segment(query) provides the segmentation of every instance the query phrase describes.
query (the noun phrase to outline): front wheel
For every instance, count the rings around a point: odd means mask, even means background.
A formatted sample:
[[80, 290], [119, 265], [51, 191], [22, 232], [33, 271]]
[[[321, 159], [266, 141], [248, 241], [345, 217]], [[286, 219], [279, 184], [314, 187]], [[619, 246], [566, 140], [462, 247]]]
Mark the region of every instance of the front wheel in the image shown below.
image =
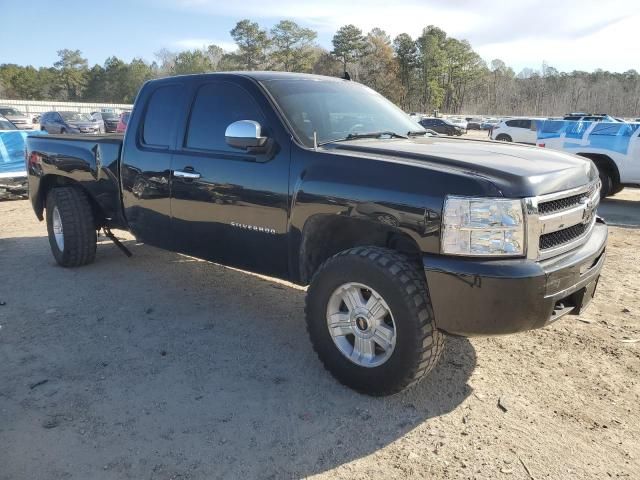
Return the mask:
[[58, 187], [50, 190], [47, 196], [46, 205], [46, 217], [49, 242], [54, 257], [57, 263], [64, 267], [76, 267], [91, 263], [95, 260], [97, 237], [95, 223], [91, 206], [84, 192], [78, 188], [72, 187]]
[[378, 396], [397, 393], [417, 382], [433, 369], [443, 349], [444, 335], [437, 330], [426, 282], [418, 266], [402, 255], [394, 251], [376, 247], [358, 247], [340, 253], [326, 261], [316, 273], [308, 291], [306, 302], [307, 327], [314, 349], [327, 370], [340, 382], [362, 393]]
[[504, 134], [499, 134], [496, 138], [497, 141], [510, 142], [512, 142], [512, 138], [508, 135]]

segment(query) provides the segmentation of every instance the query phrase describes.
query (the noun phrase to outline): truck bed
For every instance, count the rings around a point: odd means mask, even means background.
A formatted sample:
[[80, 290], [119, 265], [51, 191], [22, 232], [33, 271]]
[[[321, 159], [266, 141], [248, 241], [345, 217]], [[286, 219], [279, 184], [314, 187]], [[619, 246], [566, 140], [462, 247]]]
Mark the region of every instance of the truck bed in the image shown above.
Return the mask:
[[76, 141], [100, 143], [109, 143], [122, 144], [124, 136], [124, 134], [109, 133], [107, 134], [92, 135], [82, 134], [53, 134], [47, 135], [46, 139]]
[[[106, 219], [106, 223], [114, 227], [124, 226], [122, 215], [119, 179], [119, 162], [124, 136], [120, 134], [90, 135], [65, 134], [58, 135], [29, 136], [26, 140], [28, 174], [31, 179], [31, 187], [37, 192], [40, 183], [54, 180], [59, 183], [61, 177], [80, 184], [98, 204]], [[40, 217], [46, 199], [37, 195], [30, 197], [36, 212]]]

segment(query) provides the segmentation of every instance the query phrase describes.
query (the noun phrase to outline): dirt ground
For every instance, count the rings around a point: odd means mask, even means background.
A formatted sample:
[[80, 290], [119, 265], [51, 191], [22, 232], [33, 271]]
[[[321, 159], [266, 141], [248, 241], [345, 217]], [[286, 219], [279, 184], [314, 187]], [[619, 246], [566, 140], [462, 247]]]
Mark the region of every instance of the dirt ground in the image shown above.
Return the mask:
[[546, 329], [505, 337], [472, 339], [448, 338], [444, 357], [428, 379], [405, 393], [384, 399], [364, 397], [336, 383], [316, 359], [306, 335], [303, 319], [303, 290], [128, 241], [134, 256], [128, 260], [111, 242], [101, 242], [95, 264], [70, 271], [56, 266], [49, 250], [45, 225], [37, 222], [26, 201], [0, 202], [0, 480], [78, 479], [293, 479], [305, 477], [349, 479], [567, 479], [640, 478], [640, 190], [626, 190], [601, 206], [601, 213], [621, 226], [611, 227], [607, 261], [593, 305], [582, 317], [567, 317]]

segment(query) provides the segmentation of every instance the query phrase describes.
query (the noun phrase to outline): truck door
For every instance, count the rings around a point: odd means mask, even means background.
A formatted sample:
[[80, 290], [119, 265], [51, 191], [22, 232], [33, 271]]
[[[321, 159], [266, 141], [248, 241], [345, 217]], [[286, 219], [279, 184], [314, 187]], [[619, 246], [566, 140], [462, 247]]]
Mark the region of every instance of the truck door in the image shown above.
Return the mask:
[[121, 174], [122, 197], [125, 217], [131, 230], [138, 239], [152, 245], [167, 249], [175, 249], [170, 234], [170, 201], [171, 157], [176, 145], [177, 131], [188, 109], [186, 104], [187, 96], [184, 83], [178, 79], [173, 82], [164, 83], [150, 92], [143, 90], [136, 104], [125, 139], [122, 151]]
[[[287, 243], [289, 140], [270, 106], [262, 96], [251, 94], [257, 88], [223, 80], [203, 80], [194, 87], [191, 112], [187, 120], [181, 145], [172, 157], [171, 202], [171, 230], [178, 251], [224, 264], [285, 278], [288, 274]], [[230, 124], [240, 120], [258, 121], [262, 128], [262, 135], [272, 138], [277, 146], [269, 158], [229, 146], [225, 139], [225, 131]]]

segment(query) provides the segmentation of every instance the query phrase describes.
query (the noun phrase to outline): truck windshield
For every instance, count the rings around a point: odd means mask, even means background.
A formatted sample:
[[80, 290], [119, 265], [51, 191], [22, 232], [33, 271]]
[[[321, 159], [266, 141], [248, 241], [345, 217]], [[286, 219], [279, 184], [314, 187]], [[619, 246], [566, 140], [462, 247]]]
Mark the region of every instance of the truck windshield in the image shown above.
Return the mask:
[[427, 132], [399, 108], [376, 92], [358, 83], [331, 79], [324, 80], [310, 79], [277, 79], [262, 81], [263, 85], [274, 98], [301, 142], [308, 147], [314, 146], [314, 131], [318, 144], [330, 142], [335, 140], [354, 139], [362, 135], [380, 132], [391, 132], [399, 136], [406, 136], [411, 132]]

